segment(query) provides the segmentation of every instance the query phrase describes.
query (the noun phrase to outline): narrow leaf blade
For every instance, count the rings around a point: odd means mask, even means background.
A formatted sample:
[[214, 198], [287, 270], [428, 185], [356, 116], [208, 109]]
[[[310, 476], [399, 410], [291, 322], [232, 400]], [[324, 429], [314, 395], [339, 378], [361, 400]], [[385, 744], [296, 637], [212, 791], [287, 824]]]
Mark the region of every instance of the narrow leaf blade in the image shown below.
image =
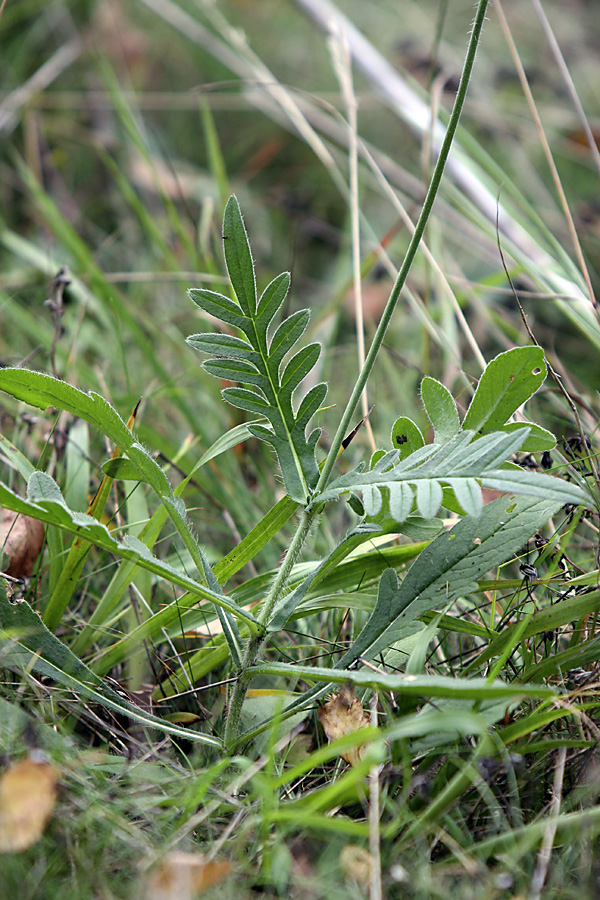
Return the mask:
[[233, 288], [241, 308], [246, 316], [253, 317], [256, 311], [256, 286], [254, 268], [250, 247], [240, 208], [236, 197], [232, 195], [229, 200], [225, 209], [223, 227], [224, 251], [228, 270]]

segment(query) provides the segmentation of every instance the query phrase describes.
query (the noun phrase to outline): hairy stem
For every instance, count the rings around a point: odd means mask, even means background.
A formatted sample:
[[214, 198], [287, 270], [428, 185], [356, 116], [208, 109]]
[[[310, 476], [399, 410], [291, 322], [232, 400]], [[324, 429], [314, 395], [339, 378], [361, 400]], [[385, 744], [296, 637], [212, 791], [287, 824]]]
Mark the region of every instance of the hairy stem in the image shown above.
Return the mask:
[[[265, 601], [259, 617], [261, 624], [267, 627], [276, 603], [285, 590], [289, 580], [294, 565], [298, 557], [316, 514], [315, 508], [303, 511], [294, 536]], [[239, 720], [244, 699], [247, 691], [248, 683], [244, 675], [245, 671], [256, 663], [260, 650], [266, 638], [266, 633], [259, 635], [251, 635], [246, 644], [240, 670], [239, 676], [232, 690], [227, 715], [224, 737], [225, 747], [230, 748], [236, 739], [239, 727]]]

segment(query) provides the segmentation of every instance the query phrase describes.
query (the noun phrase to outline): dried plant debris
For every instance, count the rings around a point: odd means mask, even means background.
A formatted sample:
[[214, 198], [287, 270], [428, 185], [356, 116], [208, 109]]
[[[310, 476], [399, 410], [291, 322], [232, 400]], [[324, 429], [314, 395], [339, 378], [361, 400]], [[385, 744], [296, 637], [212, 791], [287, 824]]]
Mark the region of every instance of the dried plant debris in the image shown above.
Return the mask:
[[58, 770], [50, 764], [37, 758], [40, 754], [36, 753], [9, 766], [0, 777], [0, 853], [23, 851], [36, 843], [41, 837], [54, 810], [57, 798]]
[[152, 870], [145, 884], [145, 900], [190, 900], [210, 887], [223, 881], [231, 872], [231, 864], [223, 860], [207, 860], [201, 853], [173, 852], [167, 855], [157, 867]]
[[0, 513], [0, 551], [3, 556], [2, 571], [6, 574], [15, 578], [21, 578], [31, 576], [35, 562], [42, 549], [45, 536], [45, 530], [42, 522], [7, 509], [1, 508]]
[[[351, 734], [362, 728], [369, 727], [371, 723], [352, 687], [345, 684], [335, 696], [319, 709], [319, 719], [329, 741], [335, 740], [346, 735]], [[366, 751], [366, 744], [345, 751], [340, 754], [345, 761], [352, 765], [356, 765]]]

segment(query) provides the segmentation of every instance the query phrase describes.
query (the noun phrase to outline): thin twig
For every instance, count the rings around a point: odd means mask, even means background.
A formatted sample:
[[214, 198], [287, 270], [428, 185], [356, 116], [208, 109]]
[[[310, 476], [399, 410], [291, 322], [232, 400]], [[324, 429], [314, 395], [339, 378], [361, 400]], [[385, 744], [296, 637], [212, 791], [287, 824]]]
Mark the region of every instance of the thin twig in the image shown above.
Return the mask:
[[28, 103], [36, 94], [41, 92], [60, 76], [64, 71], [72, 65], [83, 52], [84, 42], [77, 37], [61, 47], [26, 81], [4, 99], [0, 107], [0, 132], [4, 130], [11, 132], [18, 124], [18, 111]]
[[529, 900], [540, 900], [546, 879], [556, 833], [558, 816], [560, 812], [566, 756], [566, 747], [561, 747], [558, 752], [552, 790], [552, 796], [548, 818], [530, 887]]
[[563, 77], [582, 129], [586, 137], [592, 157], [600, 174], [600, 153], [594, 135], [590, 126], [565, 60], [557, 40], [541, 4], [540, 0], [532, 0], [533, 6], [542, 24], [557, 66]]
[[[355, 325], [359, 372], [365, 364], [365, 344], [360, 244], [360, 213], [359, 194], [357, 102], [352, 79], [352, 62], [345, 33], [342, 29], [337, 36], [332, 37], [331, 46], [335, 72], [342, 91], [348, 119], [348, 144], [352, 261], [354, 297]], [[372, 451], [377, 450], [368, 414], [369, 404], [366, 384], [361, 397], [362, 410], [366, 429]]]
[[[369, 900], [382, 900], [381, 858], [380, 849], [380, 767], [377, 763], [371, 769], [369, 775], [369, 845], [371, 860], [371, 868], [369, 884]], [[378, 695], [374, 692], [370, 702], [370, 710], [371, 726], [377, 729], [378, 721], [377, 709], [378, 705]]]

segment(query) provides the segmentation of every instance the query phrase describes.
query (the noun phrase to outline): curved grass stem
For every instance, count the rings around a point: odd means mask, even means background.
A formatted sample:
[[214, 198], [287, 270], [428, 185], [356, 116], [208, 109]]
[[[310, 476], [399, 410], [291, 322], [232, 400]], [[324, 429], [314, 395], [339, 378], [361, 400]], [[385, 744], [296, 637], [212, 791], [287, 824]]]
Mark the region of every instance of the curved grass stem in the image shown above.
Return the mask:
[[402, 265], [399, 271], [363, 366], [355, 384], [327, 456], [316, 489], [316, 494], [324, 490], [328, 482], [336, 459], [365, 386], [373, 368], [403, 288], [420, 244], [436, 198], [464, 104], [478, 45], [480, 40], [489, 0], [479, 0], [463, 69], [454, 104], [423, 206]]

